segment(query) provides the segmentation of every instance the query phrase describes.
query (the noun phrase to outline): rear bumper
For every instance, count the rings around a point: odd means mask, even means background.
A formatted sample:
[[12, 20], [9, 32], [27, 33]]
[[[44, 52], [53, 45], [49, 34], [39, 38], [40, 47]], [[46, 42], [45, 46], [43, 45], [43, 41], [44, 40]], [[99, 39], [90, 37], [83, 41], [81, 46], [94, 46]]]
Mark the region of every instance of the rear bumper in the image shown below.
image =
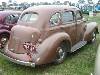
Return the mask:
[[35, 67], [35, 63], [29, 62], [27, 62], [19, 60], [12, 58], [9, 56], [8, 56], [5, 54], [1, 52], [0, 51], [0, 55], [1, 55], [6, 58], [6, 59], [18, 64], [28, 66]]

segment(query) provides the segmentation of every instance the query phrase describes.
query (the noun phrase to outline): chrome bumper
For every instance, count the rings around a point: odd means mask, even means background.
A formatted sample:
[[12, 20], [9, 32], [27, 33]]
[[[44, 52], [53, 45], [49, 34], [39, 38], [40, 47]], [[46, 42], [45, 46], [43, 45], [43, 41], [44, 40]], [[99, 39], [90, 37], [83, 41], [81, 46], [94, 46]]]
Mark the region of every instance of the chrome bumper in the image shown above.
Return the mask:
[[28, 66], [35, 67], [35, 63], [22, 61], [12, 58], [8, 56], [1, 52], [0, 51], [0, 55], [1, 55], [6, 58], [6, 59], [18, 64]]

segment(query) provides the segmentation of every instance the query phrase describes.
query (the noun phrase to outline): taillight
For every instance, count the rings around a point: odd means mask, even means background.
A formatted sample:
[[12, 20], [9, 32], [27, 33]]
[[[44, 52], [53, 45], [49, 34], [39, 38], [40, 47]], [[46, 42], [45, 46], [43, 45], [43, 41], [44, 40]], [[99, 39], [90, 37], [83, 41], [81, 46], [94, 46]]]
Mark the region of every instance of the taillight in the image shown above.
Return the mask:
[[36, 52], [36, 46], [31, 43], [32, 42], [26, 42], [23, 44], [23, 48], [29, 52], [33, 53]]

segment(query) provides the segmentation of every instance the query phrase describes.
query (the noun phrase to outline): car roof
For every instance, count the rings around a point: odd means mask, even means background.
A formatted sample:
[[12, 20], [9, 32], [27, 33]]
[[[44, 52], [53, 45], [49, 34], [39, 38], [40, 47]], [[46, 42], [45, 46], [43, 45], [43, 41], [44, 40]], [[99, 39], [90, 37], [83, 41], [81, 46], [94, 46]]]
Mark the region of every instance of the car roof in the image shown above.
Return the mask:
[[57, 10], [64, 10], [62, 9], [71, 10], [73, 11], [80, 10], [76, 7], [64, 5], [39, 5], [41, 6], [36, 6], [30, 7], [23, 12], [31, 11], [35, 11], [39, 13], [42, 12], [49, 11], [52, 10], [50, 11]]
[[60, 5], [41, 5], [43, 6], [39, 5], [41, 6], [36, 6], [30, 7], [25, 10], [24, 10], [19, 18], [18, 22], [17, 23], [17, 24], [22, 25], [29, 25], [33, 26], [33, 23], [25, 23], [21, 21], [20, 20], [23, 15], [28, 12], [38, 13], [39, 15], [38, 16], [38, 20], [34, 23], [35, 25], [34, 26], [40, 29], [44, 28], [46, 25], [43, 23], [48, 23], [50, 18], [52, 17], [50, 16], [57, 12], [65, 10], [69, 10], [73, 11], [80, 10], [78, 8], [70, 6]]

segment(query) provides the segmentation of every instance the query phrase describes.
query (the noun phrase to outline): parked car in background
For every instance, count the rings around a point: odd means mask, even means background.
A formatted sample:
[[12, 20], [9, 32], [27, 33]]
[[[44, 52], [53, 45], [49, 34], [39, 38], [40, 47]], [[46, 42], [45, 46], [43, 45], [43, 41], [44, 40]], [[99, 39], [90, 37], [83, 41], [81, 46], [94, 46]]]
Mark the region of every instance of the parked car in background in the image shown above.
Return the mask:
[[67, 54], [67, 52], [73, 52], [85, 45], [86, 45], [86, 43], [91, 41], [91, 42], [95, 41], [96, 37], [96, 35], [98, 32], [98, 28], [95, 22], [93, 22], [86, 24], [82, 14], [80, 10], [79, 9], [75, 7], [59, 6], [38, 6], [36, 7], [31, 7], [23, 11], [18, 21], [16, 26], [15, 26], [11, 29], [11, 33], [10, 38], [4, 50], [0, 50], [0, 54], [1, 54], [8, 59], [13, 62], [23, 65], [30, 66], [34, 67], [36, 65], [40, 65], [49, 63], [53, 62], [59, 64], [63, 62]]
[[15, 25], [16, 25], [18, 19], [20, 14], [21, 14], [21, 11], [0, 11], [0, 48], [3, 48], [5, 44], [8, 40], [10, 35], [11, 28]]

